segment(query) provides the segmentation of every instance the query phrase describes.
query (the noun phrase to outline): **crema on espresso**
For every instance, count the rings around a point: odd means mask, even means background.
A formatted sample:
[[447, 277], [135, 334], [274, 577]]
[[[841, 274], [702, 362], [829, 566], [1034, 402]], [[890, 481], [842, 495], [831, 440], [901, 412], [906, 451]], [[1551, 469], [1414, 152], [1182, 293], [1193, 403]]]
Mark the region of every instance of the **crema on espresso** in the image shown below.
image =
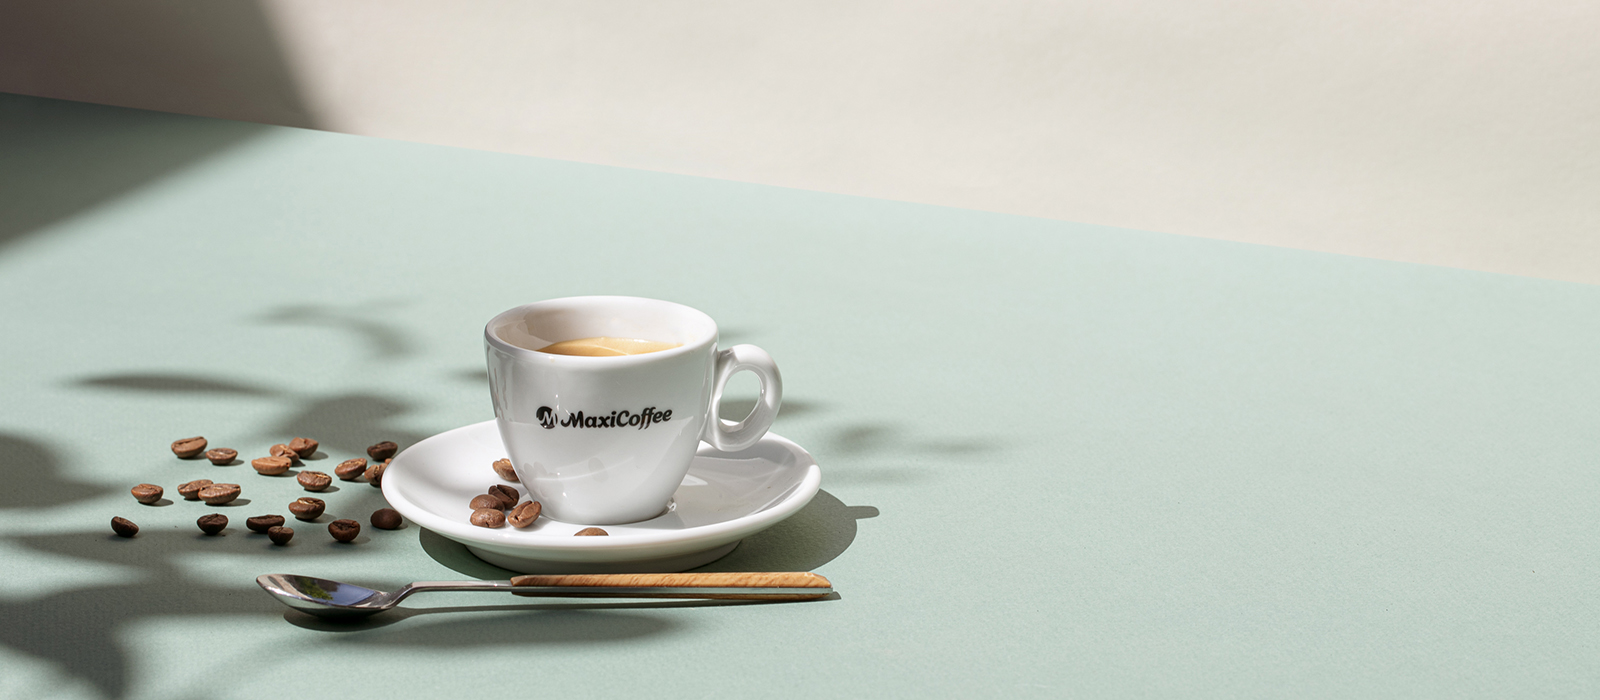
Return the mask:
[[645, 354], [679, 347], [681, 343], [670, 343], [643, 339], [606, 337], [602, 336], [562, 341], [538, 349], [539, 352], [562, 355], [579, 356], [621, 356]]

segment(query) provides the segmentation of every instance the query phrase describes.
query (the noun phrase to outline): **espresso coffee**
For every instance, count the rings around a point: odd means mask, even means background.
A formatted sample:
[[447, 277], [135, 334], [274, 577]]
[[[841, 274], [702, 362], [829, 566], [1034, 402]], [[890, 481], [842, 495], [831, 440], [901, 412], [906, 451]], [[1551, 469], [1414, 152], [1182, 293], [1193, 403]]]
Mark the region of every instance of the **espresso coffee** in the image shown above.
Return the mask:
[[621, 356], [645, 354], [680, 347], [681, 344], [629, 338], [616, 338], [601, 336], [557, 342], [537, 350], [549, 354], [577, 356]]

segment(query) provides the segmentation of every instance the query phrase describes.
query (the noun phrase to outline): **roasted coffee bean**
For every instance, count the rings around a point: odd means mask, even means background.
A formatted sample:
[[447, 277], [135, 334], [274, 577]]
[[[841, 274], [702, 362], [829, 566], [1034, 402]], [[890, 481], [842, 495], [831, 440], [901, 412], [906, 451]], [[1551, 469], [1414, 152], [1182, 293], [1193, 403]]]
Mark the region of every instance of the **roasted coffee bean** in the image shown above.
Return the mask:
[[253, 532], [264, 533], [275, 527], [282, 525], [287, 521], [282, 515], [270, 514], [248, 518], [246, 522], [247, 528]]
[[206, 449], [207, 443], [206, 438], [197, 436], [176, 441], [172, 443], [171, 448], [174, 453], [180, 458], [190, 458], [201, 453]]
[[205, 451], [205, 455], [207, 459], [217, 466], [224, 466], [230, 464], [237, 456], [237, 451], [229, 448], [216, 448]]
[[531, 526], [539, 517], [541, 510], [541, 503], [534, 501], [525, 501], [511, 510], [507, 519], [510, 524], [517, 528], [525, 528]]
[[205, 487], [214, 484], [210, 479], [199, 479], [181, 484], [177, 489], [179, 494], [186, 500], [199, 500], [199, 491]]
[[281, 546], [286, 544], [294, 537], [294, 529], [287, 527], [275, 526], [268, 529], [266, 533], [273, 544]]
[[504, 485], [492, 485], [488, 490], [488, 495], [498, 498], [502, 502], [501, 509], [508, 509], [516, 505], [520, 498], [520, 495], [515, 488]]
[[300, 456], [286, 444], [276, 444], [269, 449], [269, 454], [274, 457], [282, 457], [290, 460], [291, 465], [297, 465], [301, 464]]
[[327, 528], [331, 536], [336, 540], [340, 542], [350, 542], [358, 536], [361, 528], [357, 521], [346, 519], [332, 521]]
[[398, 452], [398, 447], [396, 443], [389, 441], [382, 441], [367, 448], [367, 453], [372, 460], [377, 461], [383, 461], [391, 458]]
[[121, 517], [113, 517], [111, 520], [111, 527], [116, 535], [126, 538], [132, 538], [138, 533], [139, 527], [131, 521]]
[[281, 456], [272, 456], [252, 460], [251, 464], [258, 473], [269, 476], [276, 476], [285, 473], [293, 465], [289, 458]]
[[199, 497], [209, 505], [222, 505], [233, 501], [241, 494], [241, 487], [236, 484], [211, 484], [202, 488], [198, 493]]
[[373, 527], [385, 530], [395, 530], [401, 527], [403, 521], [401, 515], [395, 510], [391, 508], [383, 508], [373, 512], [370, 517], [370, 521]]
[[336, 466], [334, 471], [336, 476], [342, 480], [351, 481], [361, 478], [367, 468], [367, 460], [364, 458], [354, 458], [343, 462]]
[[506, 520], [504, 513], [500, 510], [496, 508], [481, 508], [473, 511], [468, 521], [473, 525], [486, 528], [497, 528], [501, 527], [505, 524]]
[[314, 471], [302, 471], [297, 476], [297, 480], [305, 490], [316, 492], [321, 491], [331, 486], [332, 478], [325, 473]]
[[163, 496], [164, 490], [161, 486], [150, 484], [139, 484], [131, 489], [132, 494], [140, 504], [152, 504], [160, 500]]
[[326, 509], [326, 503], [320, 499], [309, 497], [302, 497], [291, 503], [288, 507], [292, 514], [298, 519], [305, 521], [313, 521], [324, 513]]
[[380, 487], [383, 475], [391, 462], [385, 460], [369, 467], [364, 473], [365, 478], [373, 487]]
[[509, 459], [501, 459], [493, 462], [492, 467], [498, 476], [507, 481], [515, 483], [520, 481]]
[[196, 522], [199, 528], [207, 535], [215, 535], [225, 529], [228, 523], [228, 517], [219, 513], [210, 513], [199, 517]]
[[287, 447], [292, 450], [301, 458], [308, 458], [314, 455], [319, 445], [318, 441], [312, 439], [300, 437], [296, 437], [287, 444]]
[[494, 509], [502, 509], [500, 499], [492, 495], [486, 494], [480, 494], [472, 499], [469, 503], [469, 508], [476, 510], [487, 508]]
[[608, 533], [604, 530], [597, 527], [589, 527], [575, 533], [575, 536], [608, 536]]

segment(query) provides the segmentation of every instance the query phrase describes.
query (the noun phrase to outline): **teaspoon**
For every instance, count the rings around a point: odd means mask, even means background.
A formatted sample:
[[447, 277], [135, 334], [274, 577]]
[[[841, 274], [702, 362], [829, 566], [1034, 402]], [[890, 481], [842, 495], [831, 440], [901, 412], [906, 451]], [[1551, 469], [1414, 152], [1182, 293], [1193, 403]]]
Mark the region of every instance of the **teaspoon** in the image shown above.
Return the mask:
[[786, 601], [812, 600], [832, 594], [831, 583], [821, 575], [805, 572], [533, 575], [516, 576], [508, 581], [458, 581], [412, 582], [391, 593], [331, 580], [292, 574], [264, 574], [255, 579], [262, 588], [289, 607], [324, 618], [358, 618], [391, 609], [410, 594], [426, 591], [500, 591], [526, 596], [561, 597], [674, 598]]

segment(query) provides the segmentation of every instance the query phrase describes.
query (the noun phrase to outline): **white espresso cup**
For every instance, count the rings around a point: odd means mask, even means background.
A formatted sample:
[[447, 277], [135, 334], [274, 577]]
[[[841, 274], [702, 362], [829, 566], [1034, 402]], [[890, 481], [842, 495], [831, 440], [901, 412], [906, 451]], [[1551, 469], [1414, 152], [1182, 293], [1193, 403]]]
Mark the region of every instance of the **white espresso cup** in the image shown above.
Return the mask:
[[[718, 327], [706, 313], [676, 303], [635, 297], [594, 296], [554, 299], [517, 307], [495, 316], [484, 329], [491, 396], [501, 437], [519, 479], [547, 517], [564, 522], [597, 525], [635, 522], [662, 515], [685, 476], [701, 440], [722, 451], [738, 451], [754, 445], [769, 429], [781, 403], [781, 377], [770, 355], [753, 344], [718, 350]], [[595, 337], [632, 338], [679, 344], [674, 348], [635, 355], [600, 357], [553, 354], [538, 351], [556, 342]], [[761, 380], [761, 397], [751, 415], [736, 423], [722, 421], [718, 401], [730, 376], [747, 369]]]

